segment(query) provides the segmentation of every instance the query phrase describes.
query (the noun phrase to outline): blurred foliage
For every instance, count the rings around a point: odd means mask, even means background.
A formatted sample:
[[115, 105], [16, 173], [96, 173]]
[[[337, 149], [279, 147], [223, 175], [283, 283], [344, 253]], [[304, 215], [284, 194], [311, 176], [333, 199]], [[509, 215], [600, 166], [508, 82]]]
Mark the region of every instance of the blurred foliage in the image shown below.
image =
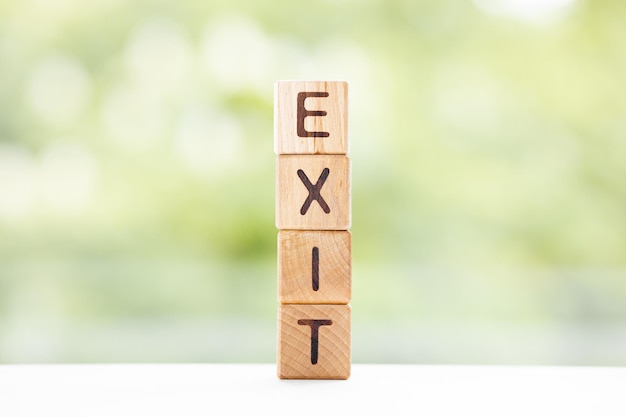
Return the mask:
[[[75, 349], [84, 327], [107, 321], [114, 330], [134, 320], [241, 320], [242, 333], [257, 334], [243, 323], [252, 318], [274, 328], [276, 232], [274, 224], [273, 83], [278, 79], [342, 79], [350, 83], [350, 128], [353, 168], [354, 304], [356, 318], [454, 322], [453, 330], [482, 322], [568, 323], [573, 326], [605, 325], [626, 320], [626, 288], [626, 163], [626, 96], [625, 2], [568, 0], [320, 1], [144, 1], [6, 0], [0, 3], [0, 361], [63, 360], [271, 360], [271, 346], [257, 356], [229, 344], [210, 350], [211, 340], [181, 339], [181, 346], [200, 345], [205, 353], [174, 346], [168, 351], [142, 357], [141, 340], [99, 352], [105, 330], [88, 333], [98, 341]], [[404, 357], [396, 344], [360, 352], [355, 341], [355, 357], [364, 360], [427, 360], [498, 361], [491, 351], [464, 357], [463, 348], [436, 355], [449, 338]], [[568, 358], [575, 363], [626, 363], [626, 355], [587, 350]], [[522, 349], [506, 360], [558, 362], [563, 356], [539, 347], [534, 354]], [[355, 338], [371, 345], [376, 338], [355, 321]], [[550, 336], [537, 336], [538, 346], [547, 346]]]

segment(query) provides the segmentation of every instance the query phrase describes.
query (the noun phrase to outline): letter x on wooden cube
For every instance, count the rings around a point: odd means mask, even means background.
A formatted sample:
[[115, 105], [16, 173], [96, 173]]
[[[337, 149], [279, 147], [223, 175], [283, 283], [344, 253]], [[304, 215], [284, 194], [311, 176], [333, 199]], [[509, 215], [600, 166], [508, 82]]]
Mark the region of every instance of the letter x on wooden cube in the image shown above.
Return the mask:
[[350, 160], [347, 156], [339, 155], [279, 155], [277, 159], [276, 204], [276, 225], [278, 229], [307, 230], [349, 230], [351, 225]]

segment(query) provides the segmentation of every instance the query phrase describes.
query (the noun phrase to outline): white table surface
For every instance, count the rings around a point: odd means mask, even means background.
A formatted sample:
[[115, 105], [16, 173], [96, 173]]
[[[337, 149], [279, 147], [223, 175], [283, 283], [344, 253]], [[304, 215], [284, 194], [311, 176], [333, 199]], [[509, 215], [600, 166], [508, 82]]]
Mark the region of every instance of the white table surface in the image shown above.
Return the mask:
[[500, 417], [521, 416], [567, 416], [626, 416], [626, 368], [572, 367], [369, 365], [354, 364], [351, 378], [346, 381], [288, 381], [276, 379], [274, 364], [131, 364], [101, 365], [0, 365], [0, 417], [33, 416], [131, 416], [135, 417], [174, 416], [359, 416], [364, 415], [387, 416], [496, 416]]

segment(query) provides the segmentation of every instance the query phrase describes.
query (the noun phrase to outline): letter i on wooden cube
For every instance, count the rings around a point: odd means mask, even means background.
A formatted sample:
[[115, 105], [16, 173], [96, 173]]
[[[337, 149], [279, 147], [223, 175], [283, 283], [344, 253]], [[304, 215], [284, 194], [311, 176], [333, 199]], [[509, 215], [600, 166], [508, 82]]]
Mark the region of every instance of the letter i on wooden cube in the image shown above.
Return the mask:
[[283, 304], [348, 304], [351, 298], [351, 233], [347, 231], [303, 231], [281, 230], [278, 235], [278, 299]]
[[274, 148], [277, 155], [276, 164], [276, 225], [279, 230], [278, 239], [278, 299], [281, 304], [278, 311], [278, 335], [277, 354], [278, 376], [283, 379], [348, 379], [351, 366], [351, 312], [349, 304], [351, 297], [351, 218], [351, 163], [347, 155], [349, 150], [347, 106], [347, 83], [319, 81], [278, 81], [275, 85], [275, 109]]

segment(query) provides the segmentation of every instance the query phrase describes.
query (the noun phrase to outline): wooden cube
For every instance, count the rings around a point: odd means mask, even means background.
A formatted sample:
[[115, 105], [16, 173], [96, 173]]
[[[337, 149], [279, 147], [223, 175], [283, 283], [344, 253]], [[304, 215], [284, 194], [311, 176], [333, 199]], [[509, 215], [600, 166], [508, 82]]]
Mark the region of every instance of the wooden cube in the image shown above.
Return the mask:
[[274, 149], [277, 154], [345, 154], [349, 153], [348, 130], [348, 86], [346, 82], [312, 81], [277, 81], [275, 85], [274, 138]]
[[282, 379], [346, 379], [350, 377], [351, 361], [351, 310], [349, 305], [296, 305], [289, 304], [278, 307], [278, 332], [277, 369], [278, 377]]
[[280, 231], [278, 235], [278, 299], [281, 303], [308, 304], [346, 304], [350, 302], [351, 294], [351, 233], [347, 231]]
[[347, 156], [339, 155], [281, 155], [277, 157], [276, 206], [276, 227], [282, 230], [286, 229], [299, 230], [349, 230], [351, 225], [351, 165], [350, 160]]

